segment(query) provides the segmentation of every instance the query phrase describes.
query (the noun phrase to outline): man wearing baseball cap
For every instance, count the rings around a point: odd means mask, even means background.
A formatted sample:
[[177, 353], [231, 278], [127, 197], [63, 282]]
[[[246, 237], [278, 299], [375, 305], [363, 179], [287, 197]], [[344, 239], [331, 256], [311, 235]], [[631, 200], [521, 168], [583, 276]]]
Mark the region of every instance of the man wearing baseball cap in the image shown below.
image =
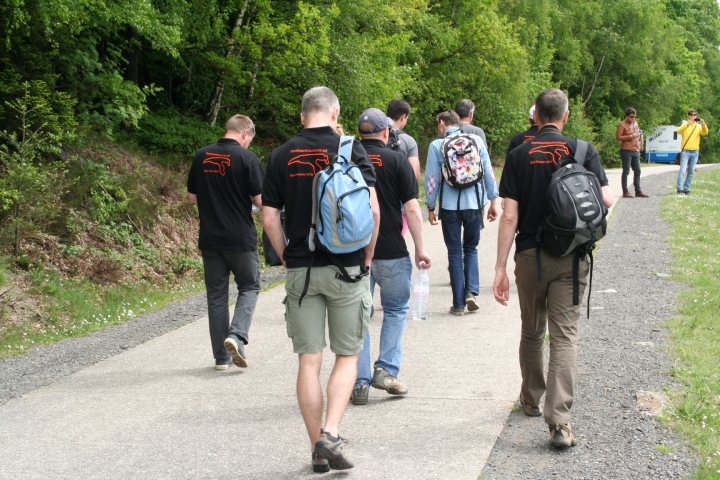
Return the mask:
[[404, 153], [386, 147], [393, 121], [377, 108], [369, 108], [360, 115], [358, 122], [358, 130], [362, 138], [361, 142], [373, 164], [376, 178], [376, 188], [380, 210], [380, 219], [379, 235], [383, 240], [376, 245], [372, 262], [370, 284], [372, 293], [376, 284], [380, 287], [380, 296], [383, 309], [383, 320], [379, 343], [379, 354], [371, 377], [370, 340], [369, 331], [365, 334], [363, 348], [359, 355], [357, 377], [350, 401], [356, 405], [364, 405], [368, 403], [369, 386], [385, 391], [392, 395], [405, 395], [409, 389], [397, 379], [402, 358], [401, 342], [408, 314], [411, 285], [412, 264], [402, 233], [402, 213], [404, 209], [415, 247], [414, 258], [417, 268], [430, 268], [431, 260], [424, 250], [422, 231], [422, 218], [418, 198], [418, 184], [412, 167]]
[[530, 108], [528, 114], [528, 119], [531, 126], [528, 130], [517, 134], [512, 138], [508, 147], [507, 154], [512, 150], [519, 145], [527, 142], [533, 139], [537, 135], [538, 129], [538, 125], [534, 117], [535, 111], [535, 103]]

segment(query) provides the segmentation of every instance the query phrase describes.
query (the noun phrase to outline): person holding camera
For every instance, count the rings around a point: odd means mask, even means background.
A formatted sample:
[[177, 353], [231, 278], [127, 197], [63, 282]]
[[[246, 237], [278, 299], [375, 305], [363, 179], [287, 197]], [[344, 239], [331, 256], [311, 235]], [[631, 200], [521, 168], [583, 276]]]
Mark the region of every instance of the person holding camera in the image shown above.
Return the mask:
[[642, 192], [640, 185], [640, 176], [641, 172], [640, 163], [640, 153], [643, 143], [642, 132], [639, 128], [637, 121], [637, 111], [632, 107], [628, 107], [625, 112], [625, 119], [619, 123], [616, 130], [616, 140], [621, 141], [620, 154], [622, 161], [622, 169], [621, 182], [623, 193], [623, 198], [634, 198], [628, 189], [627, 181], [630, 168], [632, 168], [634, 174], [633, 178], [633, 182], [635, 193], [635, 197], [642, 198], [648, 197], [648, 195]]
[[677, 183], [677, 193], [688, 195], [690, 192], [690, 188], [696, 165], [699, 159], [700, 137], [708, 135], [709, 129], [704, 120], [698, 117], [696, 110], [688, 110], [688, 119], [677, 129], [677, 133], [681, 134], [682, 138], [681, 142], [682, 148]]

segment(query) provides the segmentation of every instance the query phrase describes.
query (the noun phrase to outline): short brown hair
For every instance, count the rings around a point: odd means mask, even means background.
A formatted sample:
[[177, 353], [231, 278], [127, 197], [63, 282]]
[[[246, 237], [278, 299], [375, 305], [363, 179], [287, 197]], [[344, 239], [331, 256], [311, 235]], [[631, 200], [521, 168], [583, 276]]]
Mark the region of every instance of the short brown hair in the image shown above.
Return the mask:
[[436, 115], [436, 122], [438, 123], [442, 122], [446, 126], [456, 126], [460, 124], [460, 119], [458, 115], [455, 111], [451, 110], [446, 110]]

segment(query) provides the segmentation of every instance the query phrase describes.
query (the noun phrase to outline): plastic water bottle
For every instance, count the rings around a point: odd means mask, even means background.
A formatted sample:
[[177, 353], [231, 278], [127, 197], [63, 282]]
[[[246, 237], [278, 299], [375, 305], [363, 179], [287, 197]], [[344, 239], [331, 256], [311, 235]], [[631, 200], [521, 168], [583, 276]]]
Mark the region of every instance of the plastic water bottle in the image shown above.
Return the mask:
[[412, 307], [413, 317], [416, 320], [425, 320], [428, 315], [429, 293], [429, 287], [430, 285], [429, 276], [426, 269], [421, 269], [416, 272], [413, 283], [413, 303]]

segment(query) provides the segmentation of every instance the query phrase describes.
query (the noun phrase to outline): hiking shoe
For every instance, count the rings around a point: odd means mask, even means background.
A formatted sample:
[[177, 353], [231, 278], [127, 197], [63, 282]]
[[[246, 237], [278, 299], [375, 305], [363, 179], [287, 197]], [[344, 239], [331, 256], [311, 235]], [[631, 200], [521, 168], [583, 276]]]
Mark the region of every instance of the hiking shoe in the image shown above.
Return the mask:
[[522, 407], [523, 411], [526, 416], [533, 417], [538, 417], [543, 416], [538, 406], [533, 406], [527, 403], [523, 399], [521, 395], [515, 406]]
[[648, 195], [641, 191], [639, 191], [635, 193], [635, 197], [638, 198], [649, 198], [649, 195]]
[[347, 459], [343, 453], [343, 444], [348, 442], [339, 435], [335, 437], [321, 429], [321, 438], [315, 445], [315, 452], [318, 456], [327, 460], [330, 469], [341, 470], [350, 469], [354, 467], [354, 464]]
[[478, 310], [479, 308], [479, 304], [477, 298], [474, 294], [468, 292], [465, 296], [465, 304], [469, 312], [473, 312]]
[[408, 388], [396, 378], [381, 368], [377, 368], [374, 372], [371, 384], [373, 388], [384, 390], [392, 395], [404, 395], [408, 393]]
[[564, 424], [560, 425], [549, 425], [550, 437], [551, 437], [550, 442], [551, 446], [562, 449], [574, 446], [578, 443], [577, 442], [572, 432], [569, 424]]
[[219, 371], [227, 370], [228, 369], [231, 362], [228, 360], [216, 360], [214, 368]]
[[633, 195], [628, 192], [624, 192], [623, 194], [623, 198], [634, 198]]
[[460, 316], [464, 315], [465, 308], [464, 306], [460, 307], [456, 307], [454, 306], [450, 308], [449, 313], [456, 316]]
[[232, 357], [232, 362], [237, 366], [245, 369], [248, 365], [246, 357], [244, 351], [244, 345], [242, 341], [238, 342], [235, 338], [231, 337], [227, 337], [224, 342], [224, 346], [230, 353]]
[[350, 400], [353, 405], [365, 405], [368, 403], [369, 391], [369, 386], [365, 384], [361, 384], [354, 387], [352, 392]]
[[690, 193], [690, 191], [683, 191], [682, 193], [685, 195], [689, 195]]
[[312, 468], [314, 473], [326, 473], [330, 471], [330, 467], [327, 460], [321, 457], [317, 452], [312, 452]]

